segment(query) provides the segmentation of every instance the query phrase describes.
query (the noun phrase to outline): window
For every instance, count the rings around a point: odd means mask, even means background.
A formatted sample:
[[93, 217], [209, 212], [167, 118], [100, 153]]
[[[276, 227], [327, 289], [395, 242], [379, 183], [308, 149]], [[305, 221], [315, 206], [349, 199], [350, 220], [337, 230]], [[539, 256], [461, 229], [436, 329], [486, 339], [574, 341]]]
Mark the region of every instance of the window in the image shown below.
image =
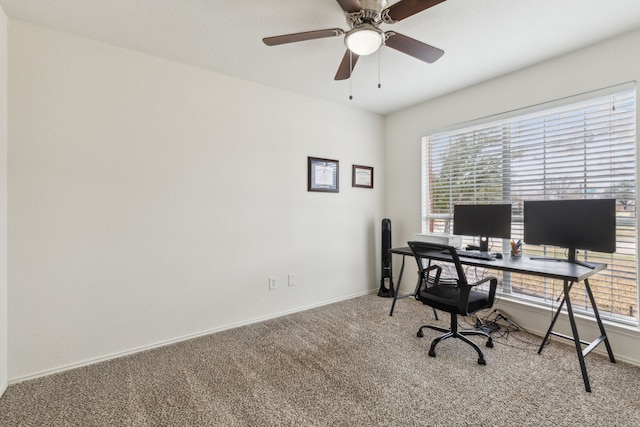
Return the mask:
[[[523, 237], [523, 200], [609, 198], [616, 198], [617, 250], [613, 255], [580, 250], [580, 259], [608, 263], [608, 269], [592, 278], [590, 282], [601, 316], [617, 322], [638, 324], [637, 248], [636, 243], [636, 189], [635, 86], [626, 85], [505, 115], [451, 130], [436, 133], [423, 138], [423, 219], [423, 232], [452, 232], [453, 204], [512, 203], [512, 239], [517, 240]], [[562, 283], [556, 280], [504, 273], [501, 278], [501, 294], [553, 307], [562, 293]], [[566, 257], [565, 248], [524, 245], [524, 255], [542, 254], [562, 258]], [[578, 294], [580, 285], [585, 298], [573, 298], [575, 310], [588, 314], [591, 310], [584, 287], [577, 283], [572, 293]], [[493, 246], [494, 251], [509, 252], [508, 241], [501, 242], [502, 247]]]

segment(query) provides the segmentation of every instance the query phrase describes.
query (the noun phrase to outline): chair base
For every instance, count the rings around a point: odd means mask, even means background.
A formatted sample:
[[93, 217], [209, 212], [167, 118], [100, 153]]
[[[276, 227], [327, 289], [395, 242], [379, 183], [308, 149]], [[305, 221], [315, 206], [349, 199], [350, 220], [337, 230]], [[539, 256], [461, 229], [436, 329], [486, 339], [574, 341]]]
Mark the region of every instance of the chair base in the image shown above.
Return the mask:
[[474, 348], [478, 354], [478, 364], [483, 365], [487, 365], [483, 353], [475, 343], [466, 337], [474, 335], [486, 337], [487, 338], [486, 347], [493, 348], [493, 343], [492, 339], [488, 333], [481, 331], [458, 331], [456, 327], [454, 330], [441, 328], [436, 326], [428, 325], [424, 325], [418, 330], [417, 335], [419, 337], [424, 337], [423, 329], [427, 328], [442, 332], [445, 334], [433, 340], [428, 354], [431, 357], [436, 357], [435, 348], [438, 343], [449, 338], [458, 338], [460, 339]]

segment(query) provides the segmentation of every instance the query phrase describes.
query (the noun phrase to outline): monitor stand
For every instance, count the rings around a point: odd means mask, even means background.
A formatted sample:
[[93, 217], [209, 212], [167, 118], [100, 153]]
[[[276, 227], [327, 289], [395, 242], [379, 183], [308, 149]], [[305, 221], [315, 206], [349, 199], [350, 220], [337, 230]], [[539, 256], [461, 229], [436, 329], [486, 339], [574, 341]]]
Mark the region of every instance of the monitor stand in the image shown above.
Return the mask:
[[575, 248], [569, 248], [569, 256], [567, 261], [571, 263], [579, 265], [590, 268], [594, 268], [596, 267], [592, 264], [587, 262], [577, 260], [576, 257], [577, 252]]
[[531, 257], [530, 260], [543, 260], [554, 261], [571, 263], [589, 268], [594, 268], [596, 267], [592, 264], [584, 261], [580, 261], [576, 259], [576, 254], [577, 252], [575, 248], [568, 248], [568, 258], [566, 259], [557, 258], [549, 257]]

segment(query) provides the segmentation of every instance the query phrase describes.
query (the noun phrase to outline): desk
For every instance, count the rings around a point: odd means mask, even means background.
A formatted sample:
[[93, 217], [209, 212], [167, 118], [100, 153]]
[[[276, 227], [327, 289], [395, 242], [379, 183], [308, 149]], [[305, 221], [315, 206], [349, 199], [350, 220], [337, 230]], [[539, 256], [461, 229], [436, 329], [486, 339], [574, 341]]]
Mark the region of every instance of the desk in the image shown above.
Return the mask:
[[[563, 260], [535, 259], [526, 256], [514, 257], [505, 254], [502, 259], [484, 260], [460, 257], [461, 263], [469, 266], [545, 277], [560, 280], [564, 282], [562, 301], [551, 322], [544, 338], [538, 350], [538, 354], [542, 353], [545, 343], [551, 334], [574, 342], [585, 386], [587, 392], [591, 391], [584, 358], [598, 345], [604, 341], [610, 361], [615, 364], [615, 360], [587, 278], [607, 268], [606, 264], [594, 263], [592, 267], [588, 267], [574, 263], [567, 262]], [[587, 342], [580, 340], [570, 299], [570, 293], [573, 283], [584, 282], [589, 298], [601, 335], [592, 342]], [[410, 247], [390, 248], [390, 254], [403, 255], [402, 263], [390, 315], [392, 317], [396, 300], [409, 296], [415, 296], [420, 283], [417, 284], [414, 293], [398, 297], [406, 256], [414, 257]], [[564, 335], [553, 331], [553, 327], [565, 303], [573, 336]], [[451, 262], [451, 256], [435, 250], [430, 258], [432, 261]], [[583, 350], [582, 345], [586, 346]]]

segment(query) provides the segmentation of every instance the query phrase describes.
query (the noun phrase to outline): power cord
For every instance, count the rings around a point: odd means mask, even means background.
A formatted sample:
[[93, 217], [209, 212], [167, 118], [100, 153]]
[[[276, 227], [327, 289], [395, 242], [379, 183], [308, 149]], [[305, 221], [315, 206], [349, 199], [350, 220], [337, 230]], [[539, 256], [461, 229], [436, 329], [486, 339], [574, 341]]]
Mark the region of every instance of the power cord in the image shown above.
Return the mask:
[[[495, 342], [503, 345], [525, 351], [529, 351], [533, 348], [538, 348], [540, 342], [534, 342], [522, 338], [519, 334], [515, 334], [515, 332], [522, 332], [534, 336], [532, 334], [512, 319], [505, 313], [498, 309], [495, 309], [485, 316], [481, 317], [476, 315], [473, 323], [465, 318], [465, 322], [469, 329], [474, 329], [485, 328], [489, 330], [489, 334]], [[510, 338], [526, 346], [510, 344], [506, 341]]]

